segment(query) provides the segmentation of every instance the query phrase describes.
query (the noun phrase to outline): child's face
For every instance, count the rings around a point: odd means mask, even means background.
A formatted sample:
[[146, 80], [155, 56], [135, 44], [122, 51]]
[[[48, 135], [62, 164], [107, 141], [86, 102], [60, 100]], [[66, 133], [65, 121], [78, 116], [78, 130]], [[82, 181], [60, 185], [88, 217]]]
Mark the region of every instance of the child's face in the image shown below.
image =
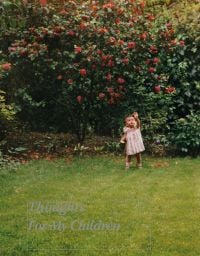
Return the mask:
[[135, 126], [136, 122], [134, 117], [128, 117], [126, 120], [126, 126], [132, 128]]

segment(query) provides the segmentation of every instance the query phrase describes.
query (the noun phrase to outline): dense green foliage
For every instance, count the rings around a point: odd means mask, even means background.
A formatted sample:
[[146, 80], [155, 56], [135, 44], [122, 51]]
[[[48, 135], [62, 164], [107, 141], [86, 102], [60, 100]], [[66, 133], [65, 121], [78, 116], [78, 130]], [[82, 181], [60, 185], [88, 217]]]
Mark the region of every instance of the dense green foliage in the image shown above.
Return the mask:
[[[18, 4], [3, 6], [3, 12], [0, 42], [2, 58], [7, 57], [7, 61], [13, 64], [8, 77], [0, 81], [1, 88], [7, 92], [10, 101], [14, 101], [19, 118], [29, 123], [34, 130], [71, 131], [76, 133], [80, 141], [83, 141], [86, 133], [117, 134], [123, 125], [123, 117], [136, 109], [142, 118], [145, 138], [150, 143], [166, 136], [171, 127], [178, 119], [197, 111], [200, 106], [199, 71], [199, 41], [195, 31], [196, 19], [190, 20], [190, 25], [186, 26], [187, 21], [183, 18], [187, 16], [192, 5], [197, 13], [198, 5], [193, 1], [183, 1], [178, 4], [173, 1], [148, 1], [145, 8], [145, 1], [122, 1], [117, 3], [105, 2], [101, 4], [94, 2], [84, 1], [84, 5], [72, 1], [60, 7], [52, 5], [47, 6], [23, 5]], [[6, 17], [12, 14], [14, 9], [20, 18], [12, 23]], [[174, 24], [170, 22], [170, 7], [173, 6]], [[181, 8], [181, 15], [177, 16], [175, 11]], [[161, 9], [165, 10], [163, 14], [158, 13]], [[185, 16], [182, 13], [185, 5], [185, 12]]]
[[[4, 91], [0, 90], [0, 140], [4, 138], [6, 131], [7, 128], [10, 121], [13, 120], [15, 113], [13, 106], [7, 103], [6, 94]], [[11, 67], [10, 63], [2, 63], [4, 64], [0, 64], [0, 79], [3, 79], [7, 74], [11, 68]]]
[[194, 156], [198, 155], [200, 150], [200, 113], [195, 113], [197, 114], [192, 114], [180, 119], [176, 120], [174, 127], [173, 129], [172, 127], [171, 141], [176, 145], [178, 149], [186, 154], [190, 154]]

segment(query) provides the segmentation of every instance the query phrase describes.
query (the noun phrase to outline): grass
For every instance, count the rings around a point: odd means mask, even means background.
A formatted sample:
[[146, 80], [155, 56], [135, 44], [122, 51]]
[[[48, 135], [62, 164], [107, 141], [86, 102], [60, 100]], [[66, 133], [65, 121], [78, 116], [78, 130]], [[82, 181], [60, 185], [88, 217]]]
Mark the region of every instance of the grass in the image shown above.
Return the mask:
[[[200, 228], [199, 220], [200, 214], [200, 158], [195, 159], [185, 158], [156, 158], [144, 157], [144, 167], [140, 170], [133, 167], [126, 173], [122, 157], [106, 156], [76, 158], [62, 159], [54, 161], [36, 160], [23, 165], [15, 172], [1, 170], [0, 183], [1, 191], [0, 196], [1, 200], [0, 205], [1, 222], [0, 227], [0, 255], [65, 255], [96, 256], [105, 255], [142, 256], [146, 255], [159, 256], [200, 256], [199, 234]], [[95, 227], [93, 223], [102, 223]]]

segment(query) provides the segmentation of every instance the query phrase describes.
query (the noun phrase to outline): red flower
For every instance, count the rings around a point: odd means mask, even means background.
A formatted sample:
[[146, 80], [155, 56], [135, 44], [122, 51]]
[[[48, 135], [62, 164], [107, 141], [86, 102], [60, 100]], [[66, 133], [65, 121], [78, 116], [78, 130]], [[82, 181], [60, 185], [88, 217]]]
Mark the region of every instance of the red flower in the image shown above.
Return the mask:
[[115, 22], [117, 25], [120, 24], [121, 21], [120, 18], [116, 18]]
[[103, 5], [103, 9], [113, 9], [115, 7], [114, 3], [111, 2]]
[[108, 57], [109, 56], [104, 55], [101, 57], [102, 61], [106, 61]]
[[166, 22], [166, 27], [169, 29], [173, 28], [172, 27], [172, 23], [168, 22], [167, 24]]
[[118, 100], [123, 96], [119, 93], [114, 93], [114, 98]]
[[155, 68], [153, 67], [151, 67], [148, 69], [149, 73], [154, 73], [155, 72]]
[[26, 56], [27, 54], [27, 50], [26, 49], [22, 49], [19, 53], [20, 53], [20, 56]]
[[109, 40], [110, 44], [115, 44], [116, 40], [115, 37], [110, 37]]
[[97, 54], [100, 55], [102, 54], [102, 51], [101, 50], [97, 50]]
[[85, 23], [82, 22], [79, 27], [80, 27], [81, 30], [85, 30], [86, 28], [86, 27]]
[[57, 80], [62, 80], [63, 79], [62, 75], [58, 75], [57, 78]]
[[144, 32], [144, 33], [140, 35], [140, 38], [145, 41], [147, 37], [147, 32]]
[[101, 34], [104, 34], [108, 32], [108, 30], [107, 29], [103, 27], [104, 28], [101, 28], [97, 31]]
[[177, 43], [176, 39], [172, 40], [171, 41], [171, 45], [174, 45], [174, 47]]
[[78, 94], [77, 98], [76, 98], [78, 103], [81, 104], [82, 104], [83, 100], [83, 96], [79, 95]]
[[156, 64], [160, 61], [159, 58], [155, 57], [153, 60], [153, 63]]
[[77, 53], [77, 54], [82, 52], [82, 48], [79, 46], [75, 46], [74, 49], [75, 53]]
[[15, 47], [10, 47], [8, 48], [9, 52], [14, 52], [18, 49]]
[[122, 78], [118, 78], [117, 81], [118, 84], [124, 84], [125, 82], [126, 81]]
[[129, 63], [129, 59], [128, 58], [124, 58], [123, 60], [122, 58], [122, 62], [125, 64], [128, 64]]
[[73, 84], [73, 80], [72, 79], [68, 79], [67, 82], [70, 86], [71, 85]]
[[86, 21], [90, 19], [89, 18], [87, 15], [82, 15], [81, 19], [82, 17], [82, 20]]
[[107, 80], [110, 81], [111, 81], [112, 77], [110, 73], [108, 73], [106, 77]]
[[1, 65], [2, 69], [5, 71], [10, 71], [11, 69], [11, 63], [5, 63]]
[[159, 93], [161, 90], [161, 89], [160, 85], [158, 85], [154, 87], [154, 91], [155, 93]]
[[48, 5], [47, 4], [47, 0], [40, 0], [41, 7], [42, 6]]
[[86, 69], [80, 69], [79, 73], [81, 73], [79, 74], [84, 77], [88, 74], [87, 73]]
[[147, 18], [149, 18], [147, 19], [151, 21], [155, 20], [155, 17], [151, 14], [149, 14]]
[[128, 46], [129, 49], [135, 48], [136, 46], [136, 42], [129, 42], [127, 46]]
[[120, 15], [122, 15], [124, 13], [124, 9], [120, 8], [117, 9], [117, 14]]
[[124, 45], [124, 41], [122, 40], [118, 40], [118, 44], [120, 45]]
[[145, 7], [145, 2], [143, 1], [141, 2], [140, 3], [140, 7], [143, 8]]
[[75, 32], [71, 30], [67, 32], [67, 35], [71, 36], [75, 36]]
[[105, 97], [106, 96], [105, 93], [99, 93], [98, 98], [101, 100], [103, 100]]
[[158, 51], [156, 46], [152, 45], [151, 45], [149, 49], [150, 52], [153, 53], [157, 53]]
[[109, 59], [107, 67], [108, 66], [109, 67], [113, 67], [114, 65], [114, 61], [110, 60]]
[[107, 89], [108, 94], [109, 93], [113, 93], [113, 89], [114, 88], [110, 87], [108, 88]]
[[165, 93], [175, 93], [176, 92], [176, 88], [171, 86], [170, 86], [166, 88], [165, 89]]
[[186, 45], [185, 44], [185, 43], [182, 39], [180, 42], [179, 40], [179, 45], [182, 46]]

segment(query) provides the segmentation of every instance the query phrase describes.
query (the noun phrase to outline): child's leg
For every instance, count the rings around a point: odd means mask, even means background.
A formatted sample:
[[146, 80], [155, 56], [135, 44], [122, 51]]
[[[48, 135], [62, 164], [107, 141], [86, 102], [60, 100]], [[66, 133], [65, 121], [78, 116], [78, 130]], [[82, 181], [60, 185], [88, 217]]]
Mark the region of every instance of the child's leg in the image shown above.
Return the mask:
[[125, 158], [126, 162], [126, 168], [127, 170], [130, 166], [131, 160], [131, 156], [130, 155], [126, 155], [126, 160]]
[[141, 153], [137, 153], [136, 155], [137, 167], [142, 167], [142, 164]]

